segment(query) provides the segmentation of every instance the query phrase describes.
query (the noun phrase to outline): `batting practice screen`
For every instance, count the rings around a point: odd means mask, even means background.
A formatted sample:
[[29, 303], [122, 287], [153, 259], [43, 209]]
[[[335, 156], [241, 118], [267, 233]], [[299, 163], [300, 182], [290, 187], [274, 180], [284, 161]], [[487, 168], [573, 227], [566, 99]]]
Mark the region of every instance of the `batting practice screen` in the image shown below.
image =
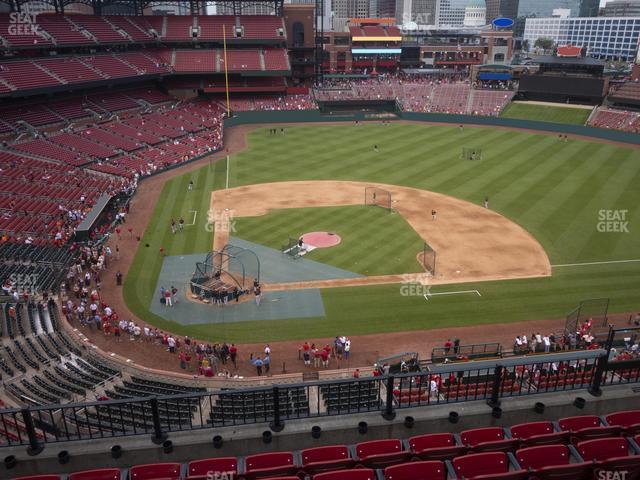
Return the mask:
[[391, 211], [391, 201], [392, 199], [391, 192], [380, 188], [374, 187], [365, 187], [365, 205], [373, 205], [382, 207]]

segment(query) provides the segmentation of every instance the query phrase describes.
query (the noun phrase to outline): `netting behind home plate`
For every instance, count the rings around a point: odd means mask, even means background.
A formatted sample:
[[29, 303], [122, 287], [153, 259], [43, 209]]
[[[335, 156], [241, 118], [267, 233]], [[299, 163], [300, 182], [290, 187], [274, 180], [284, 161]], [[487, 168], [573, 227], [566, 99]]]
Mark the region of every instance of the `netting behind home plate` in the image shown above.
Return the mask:
[[253, 251], [232, 245], [226, 245], [221, 251], [213, 251], [208, 254], [204, 262], [197, 262], [195, 271], [191, 279], [191, 289], [193, 293], [198, 294], [203, 290], [210, 289], [218, 280], [233, 284], [242, 290], [250, 289], [253, 285], [254, 280], [260, 282], [260, 263], [258, 257]]
[[431, 246], [424, 242], [423, 246], [423, 250], [419, 258], [421, 263], [425, 269], [427, 271], [434, 275], [436, 274], [436, 253]]

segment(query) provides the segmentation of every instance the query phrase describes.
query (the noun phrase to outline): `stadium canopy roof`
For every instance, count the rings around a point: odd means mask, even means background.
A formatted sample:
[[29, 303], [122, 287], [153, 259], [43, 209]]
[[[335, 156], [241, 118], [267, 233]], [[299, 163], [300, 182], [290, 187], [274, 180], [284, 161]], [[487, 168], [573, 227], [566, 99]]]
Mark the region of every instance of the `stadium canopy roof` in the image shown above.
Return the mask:
[[512, 67], [508, 65], [498, 64], [485, 64], [487, 65], [482, 65], [478, 68], [482, 71], [483, 70], [500, 70], [509, 71], [513, 68]]
[[[184, 6], [193, 15], [200, 14], [207, 11], [207, 7], [211, 2], [207, 0], [104, 0], [40, 0], [40, 3], [52, 6], [56, 13], [64, 13], [69, 5], [79, 4], [91, 7], [95, 15], [108, 14], [129, 14], [142, 15], [146, 9], [156, 6]], [[258, 4], [264, 5], [273, 4], [273, 11], [277, 14], [281, 14], [284, 0], [253, 0], [249, 1], [237, 0], [216, 0], [216, 2], [230, 5], [233, 9], [233, 15], [241, 15], [244, 7], [249, 7]], [[7, 5], [9, 11], [28, 11], [28, 5], [34, 0], [0, 0], [0, 5]]]
[[539, 57], [535, 57], [532, 61], [532, 63], [554, 65], [570, 65], [575, 66], [579, 65], [592, 66], [604, 66], [605, 62], [600, 60], [589, 57], [567, 57], [545, 56], [541, 56]]

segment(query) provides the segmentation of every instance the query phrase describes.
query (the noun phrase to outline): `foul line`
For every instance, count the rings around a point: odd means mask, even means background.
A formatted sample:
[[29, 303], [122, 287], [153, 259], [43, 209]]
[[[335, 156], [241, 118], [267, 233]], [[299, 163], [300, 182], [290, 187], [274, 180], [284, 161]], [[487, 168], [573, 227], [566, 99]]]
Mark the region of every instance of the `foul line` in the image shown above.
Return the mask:
[[640, 259], [631, 259], [627, 260], [605, 261], [595, 262], [577, 263], [567, 264], [551, 265], [552, 268], [572, 267], [577, 266], [603, 265], [612, 264], [636, 263], [640, 262]]
[[185, 225], [187, 226], [191, 226], [195, 225], [196, 221], [197, 214], [197, 210], [189, 210], [189, 212], [194, 212], [193, 219], [192, 223], [188, 224]]
[[469, 294], [475, 294], [478, 296], [482, 296], [480, 292], [477, 290], [466, 290], [464, 291], [454, 291], [446, 292], [430, 293], [426, 293], [423, 295], [425, 299], [425, 300], [429, 301], [429, 297], [443, 295]]

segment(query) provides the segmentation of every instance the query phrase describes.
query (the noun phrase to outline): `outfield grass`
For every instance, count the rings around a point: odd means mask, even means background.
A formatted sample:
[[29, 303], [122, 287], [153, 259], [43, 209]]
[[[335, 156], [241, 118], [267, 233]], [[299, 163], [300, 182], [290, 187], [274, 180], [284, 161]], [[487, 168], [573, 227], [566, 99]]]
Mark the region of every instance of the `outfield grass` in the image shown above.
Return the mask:
[[532, 120], [566, 124], [584, 125], [591, 112], [591, 109], [564, 107], [558, 107], [534, 104], [510, 103], [504, 110], [501, 116], [507, 118], [511, 118]]
[[[463, 132], [448, 126], [362, 124], [327, 126], [306, 125], [287, 128], [286, 136], [269, 136], [266, 128], [249, 134], [249, 150], [231, 157], [231, 186], [277, 181], [330, 179], [384, 182], [441, 192], [479, 204], [487, 194], [492, 208], [525, 227], [544, 246], [553, 264], [640, 259], [638, 228], [640, 221], [640, 151], [616, 146], [570, 139], [568, 143], [557, 142], [557, 137], [520, 131], [465, 128]], [[582, 299], [606, 296], [611, 298], [611, 311], [637, 310], [640, 287], [640, 263], [554, 268], [552, 278], [433, 288], [437, 291], [471, 288], [481, 290], [483, 297], [467, 296], [436, 297], [427, 304], [423, 297], [401, 297], [398, 286], [362, 287], [322, 290], [327, 317], [320, 319], [296, 319], [266, 322], [242, 322], [216, 327], [201, 325], [185, 328], [151, 315], [147, 310], [161, 265], [160, 246], [170, 255], [210, 251], [213, 235], [204, 227], [212, 189], [224, 187], [225, 163], [220, 162], [170, 180], [165, 186], [125, 283], [125, 299], [134, 313], [159, 327], [205, 339], [250, 342], [332, 336], [338, 331], [353, 334], [429, 328], [562, 317]], [[600, 210], [625, 210], [630, 233], [600, 233], [597, 229]], [[197, 225], [174, 237], [169, 230], [170, 219], [183, 215], [188, 224], [193, 214], [189, 210], [197, 210]], [[461, 147], [482, 148], [483, 160], [476, 163], [459, 159]], [[195, 191], [187, 192], [189, 179], [195, 182]], [[377, 155], [371, 149], [375, 143], [381, 148]]]
[[246, 240], [279, 250], [289, 237], [296, 239], [303, 234], [314, 231], [324, 231], [333, 232], [341, 236], [341, 244], [330, 248], [317, 249], [305, 255], [306, 258], [365, 275], [397, 274], [423, 271], [415, 255], [422, 250], [424, 242], [401, 215], [393, 214], [382, 208], [362, 205], [337, 207], [286, 209], [273, 212], [263, 216], [236, 219], [234, 235]]

